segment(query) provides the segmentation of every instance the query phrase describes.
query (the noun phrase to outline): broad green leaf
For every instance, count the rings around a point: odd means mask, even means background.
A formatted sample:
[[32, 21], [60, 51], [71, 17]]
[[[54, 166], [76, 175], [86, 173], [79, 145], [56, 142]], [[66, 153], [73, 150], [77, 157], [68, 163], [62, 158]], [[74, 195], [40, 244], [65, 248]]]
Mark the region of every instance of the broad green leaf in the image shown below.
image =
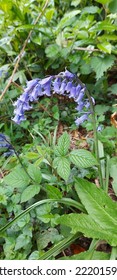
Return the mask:
[[112, 49], [112, 45], [108, 42], [103, 42], [102, 44], [98, 44], [97, 46], [100, 50], [105, 52], [111, 54]]
[[67, 181], [70, 174], [70, 163], [68, 159], [64, 157], [58, 157], [58, 162], [57, 171], [58, 175], [66, 181]]
[[70, 12], [69, 12], [64, 15], [59, 23], [57, 27], [57, 29], [61, 29], [65, 27], [65, 26], [69, 26], [71, 24], [71, 20], [78, 14], [82, 11], [78, 10], [75, 10]]
[[47, 184], [46, 189], [48, 197], [48, 198], [53, 199], [61, 199], [62, 198], [62, 194], [59, 189], [54, 186], [48, 185]]
[[94, 221], [104, 229], [109, 231], [109, 229], [113, 230], [115, 233], [117, 230], [117, 203], [112, 200], [101, 188], [96, 188], [98, 187], [94, 184], [86, 180], [78, 178], [76, 181], [75, 188], [79, 197], [81, 201], [85, 207], [87, 211]]
[[60, 47], [56, 44], [52, 44], [48, 46], [47, 46], [45, 50], [45, 54], [46, 52], [47, 57], [52, 58], [56, 57], [58, 54], [60, 50]]
[[31, 242], [31, 238], [25, 234], [22, 234], [18, 236], [16, 240], [15, 250], [17, 250], [21, 248], [25, 248], [27, 245], [27, 244]]
[[116, 94], [117, 96], [117, 83], [113, 84], [110, 88], [109, 86], [109, 90], [113, 93], [111, 94]]
[[101, 12], [100, 11], [99, 7], [95, 6], [87, 6], [89, 7], [85, 7], [82, 11], [83, 15], [84, 13], [93, 14]]
[[5, 183], [13, 188], [22, 189], [28, 185], [30, 180], [28, 176], [25, 171], [20, 167], [18, 166], [14, 168], [13, 171], [6, 176], [5, 175], [4, 181]]
[[76, 165], [77, 167], [82, 168], [86, 168], [96, 165], [98, 165], [97, 161], [93, 155], [91, 154], [92, 153], [84, 149], [79, 149], [77, 150], [73, 150], [70, 154], [69, 156], [72, 163]]
[[33, 197], [37, 194], [38, 194], [40, 190], [40, 186], [38, 185], [31, 185], [27, 187], [23, 192], [21, 196], [21, 203], [24, 202], [25, 202], [32, 198]]
[[114, 63], [115, 59], [116, 58], [112, 55], [108, 56], [103, 57], [105, 58], [97, 57], [92, 57], [91, 62], [91, 66], [93, 70], [94, 70], [96, 74], [96, 78], [97, 80], [102, 77], [105, 72], [110, 68], [111, 68]]
[[[110, 245], [115, 246], [117, 245], [117, 232], [114, 228], [111, 231], [109, 227], [107, 231], [107, 228], [101, 227], [100, 223], [98, 223], [92, 219], [92, 217], [86, 214], [77, 214], [72, 213], [70, 214], [66, 214], [58, 218], [58, 222], [61, 224], [63, 224], [71, 228], [72, 229], [71, 233], [76, 234], [74, 233], [80, 232], [84, 234], [84, 236], [88, 237], [89, 238], [93, 238], [102, 240], [106, 240]], [[93, 209], [92, 212], [93, 214]]]
[[29, 164], [28, 168], [28, 172], [30, 176], [35, 182], [39, 184], [41, 181], [42, 177], [41, 172], [39, 168], [33, 164]]
[[50, 229], [43, 231], [45, 232], [40, 233], [37, 240], [37, 244], [38, 250], [46, 248], [49, 243], [51, 242], [52, 244], [55, 243], [59, 242], [60, 241], [62, 237], [59, 233], [57, 229], [53, 228], [48, 228]]
[[55, 153], [57, 153], [57, 155], [61, 155], [62, 156], [66, 155], [69, 149], [70, 145], [70, 137], [68, 133], [66, 132], [64, 132], [62, 136], [59, 138], [58, 143], [58, 144], [55, 148]]
[[111, 13], [117, 13], [117, 1], [115, 0], [111, 0], [111, 3], [109, 5], [109, 9]]
[[109, 260], [110, 258], [110, 253], [106, 253], [98, 251], [94, 251], [94, 252], [90, 250], [86, 250], [88, 251], [82, 252], [82, 253], [67, 257], [68, 256], [60, 258], [62, 260], [91, 260], [89, 259], [96, 260]]

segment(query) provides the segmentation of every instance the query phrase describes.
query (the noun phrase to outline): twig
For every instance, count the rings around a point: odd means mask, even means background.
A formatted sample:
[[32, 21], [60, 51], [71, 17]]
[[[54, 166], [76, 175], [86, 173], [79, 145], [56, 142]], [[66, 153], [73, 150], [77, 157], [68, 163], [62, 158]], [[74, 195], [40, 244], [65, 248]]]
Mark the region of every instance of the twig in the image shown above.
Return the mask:
[[96, 52], [94, 51], [99, 52], [101, 51], [98, 49], [89, 48], [87, 47], [88, 48], [82, 47], [75, 47], [74, 49], [76, 50], [83, 51]]
[[[33, 29], [31, 30], [30, 31], [24, 43], [23, 47], [20, 52], [17, 58], [16, 64], [15, 65], [11, 76], [8, 82], [8, 83], [2, 93], [0, 97], [0, 102], [11, 84], [14, 76], [17, 70], [20, 60], [21, 59], [27, 44], [30, 37], [33, 31]], [[36, 25], [38, 21], [41, 17], [47, 6], [49, 2], [49, 0], [46, 0], [45, 4], [42, 9], [41, 14], [40, 12], [36, 19], [34, 23], [34, 25]]]

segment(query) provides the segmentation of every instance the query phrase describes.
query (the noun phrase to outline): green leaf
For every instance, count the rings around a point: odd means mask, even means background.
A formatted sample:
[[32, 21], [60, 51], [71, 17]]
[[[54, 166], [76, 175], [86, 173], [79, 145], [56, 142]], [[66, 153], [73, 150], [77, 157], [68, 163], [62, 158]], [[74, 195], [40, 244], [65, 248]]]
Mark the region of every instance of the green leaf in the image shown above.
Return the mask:
[[75, 150], [71, 151], [70, 155], [69, 155], [71, 162], [77, 166], [77, 167], [82, 168], [86, 168], [96, 165], [98, 165], [97, 161], [93, 155], [91, 154], [92, 153], [84, 149], [77, 149], [79, 150]]
[[60, 241], [62, 236], [60, 235], [57, 229], [53, 228], [48, 228], [50, 229], [43, 231], [45, 232], [40, 233], [38, 238], [37, 241], [38, 250], [46, 248], [49, 243], [51, 242], [52, 244], [55, 243], [56, 243]]
[[[57, 221], [61, 224], [63, 224], [71, 228], [73, 230], [70, 232], [74, 234], [80, 232], [84, 234], [85, 236], [89, 238], [93, 238], [102, 240], [106, 240], [110, 245], [115, 246], [117, 245], [117, 236], [116, 231], [113, 227], [113, 230], [108, 229], [100, 226], [100, 224], [93, 220], [91, 219], [93, 218], [86, 214], [77, 214], [72, 213], [70, 214], [66, 214], [60, 217], [59, 217]], [[92, 211], [93, 213], [93, 210]]]
[[92, 69], [96, 72], [96, 78], [97, 80], [103, 76], [104, 72], [106, 72], [114, 63], [115, 59], [116, 58], [112, 55], [108, 56], [103, 57], [105, 58], [97, 57], [93, 57], [91, 60], [91, 65]]
[[100, 50], [105, 52], [111, 54], [112, 49], [112, 45], [108, 42], [104, 42], [101, 44], [97, 44], [97, 46]]
[[89, 7], [85, 7], [82, 11], [83, 15], [84, 13], [93, 14], [101, 12], [100, 11], [99, 7], [95, 6], [87, 6]]
[[50, 9], [46, 9], [45, 14], [46, 19], [50, 22], [52, 18], [55, 11], [55, 9], [53, 8], [48, 8]]
[[111, 2], [113, 0], [96, 0], [96, 2], [103, 4], [107, 4]]
[[70, 25], [72, 21], [71, 21], [75, 16], [81, 12], [80, 10], [76, 10], [69, 12], [64, 15], [59, 23], [57, 27], [57, 29], [61, 29], [65, 27], [65, 26], [69, 26]]
[[41, 172], [39, 168], [33, 164], [29, 164], [28, 168], [28, 172], [30, 176], [35, 182], [39, 184], [41, 181], [42, 177]]
[[6, 176], [5, 175], [4, 181], [5, 183], [13, 188], [21, 189], [27, 186], [28, 185], [30, 180], [27, 174], [26, 173], [21, 167], [18, 166], [14, 168], [13, 171]]
[[25, 248], [26, 247], [29, 242], [30, 244], [31, 238], [29, 236], [22, 234], [21, 235], [20, 234], [16, 240], [15, 250], [17, 250], [21, 248]]
[[38, 153], [32, 152], [28, 152], [25, 156], [26, 158], [31, 159], [38, 159], [39, 156]]
[[25, 202], [32, 198], [33, 197], [37, 194], [38, 194], [40, 190], [40, 186], [38, 185], [31, 185], [27, 187], [23, 192], [21, 196], [21, 203], [24, 202]]
[[57, 171], [58, 175], [66, 181], [67, 181], [70, 174], [70, 163], [68, 159], [64, 157], [58, 157], [58, 162]]
[[66, 132], [64, 132], [62, 136], [59, 138], [58, 143], [58, 144], [55, 148], [55, 153], [57, 153], [57, 155], [61, 155], [62, 156], [66, 155], [69, 149], [70, 145], [70, 137], [68, 133]]
[[82, 0], [74, 0], [70, 3], [72, 4], [70, 5], [75, 7], [79, 5], [81, 1]]
[[109, 90], [113, 93], [111, 94], [116, 94], [117, 96], [117, 83], [113, 84], [110, 88], [109, 86]]
[[111, 254], [102, 252], [94, 251], [94, 253], [92, 249], [92, 251], [90, 250], [86, 250], [88, 251], [82, 252], [82, 253], [67, 257], [68, 256], [60, 258], [62, 260], [91, 260], [89, 259], [96, 260], [108, 260], [110, 259], [110, 255]]
[[94, 221], [104, 229], [109, 231], [109, 229], [112, 229], [115, 233], [117, 230], [117, 203], [114, 202], [101, 188], [97, 188], [95, 184], [89, 182], [89, 181], [82, 179], [78, 178], [76, 181], [75, 188], [79, 197], [81, 201], [85, 207], [87, 211]]
[[62, 198], [62, 194], [59, 189], [53, 186], [49, 185], [47, 185], [46, 188], [47, 193], [48, 197], [48, 198], [53, 199], [61, 199]]
[[109, 9], [111, 13], [117, 13], [117, 1], [113, 0], [114, 1], [111, 0], [111, 3], [109, 5]]
[[52, 44], [48, 46], [47, 46], [45, 50], [45, 52], [47, 56], [47, 57], [52, 58], [56, 57], [56, 55], [57, 57], [60, 51], [60, 47], [56, 44]]
[[109, 164], [110, 168], [109, 166], [110, 171], [110, 175], [113, 179], [112, 183], [113, 189], [116, 195], [117, 195], [117, 157], [112, 157], [114, 158], [110, 159]]

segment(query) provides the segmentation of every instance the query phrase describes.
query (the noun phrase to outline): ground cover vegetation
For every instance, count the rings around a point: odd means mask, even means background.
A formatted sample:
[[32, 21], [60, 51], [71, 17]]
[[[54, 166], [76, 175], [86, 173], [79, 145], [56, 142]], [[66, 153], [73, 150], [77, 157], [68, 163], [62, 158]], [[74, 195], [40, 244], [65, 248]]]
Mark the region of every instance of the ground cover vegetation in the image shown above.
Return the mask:
[[116, 99], [117, 89], [117, 3], [113, 0], [72, 0], [53, 0], [47, 1], [35, 0], [0, 0], [0, 112], [0, 259], [18, 260], [23, 259], [79, 259], [84, 260], [95, 259], [102, 260], [117, 259], [117, 178], [116, 174], [117, 166], [117, 103]]

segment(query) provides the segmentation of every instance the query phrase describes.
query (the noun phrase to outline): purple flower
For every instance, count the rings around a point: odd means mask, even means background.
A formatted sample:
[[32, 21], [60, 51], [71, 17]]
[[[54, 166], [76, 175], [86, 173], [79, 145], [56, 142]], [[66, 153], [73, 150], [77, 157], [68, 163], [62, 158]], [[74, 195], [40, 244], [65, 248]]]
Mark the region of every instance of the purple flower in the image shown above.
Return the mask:
[[40, 81], [40, 85], [41, 85], [43, 90], [43, 94], [48, 95], [46, 96], [51, 96], [50, 89], [51, 91], [51, 86], [52, 76], [45, 78]]
[[78, 126], [88, 119], [88, 114], [85, 114], [75, 120], [76, 125]]
[[[15, 108], [14, 112], [15, 114], [13, 121], [17, 123], [18, 125], [22, 121], [26, 119], [25, 115], [24, 115], [26, 110], [27, 111], [31, 109], [33, 107], [29, 104], [32, 102], [39, 100], [39, 97], [46, 95], [46, 96], [50, 97], [52, 93], [55, 93], [68, 96], [69, 98], [73, 98], [76, 103], [76, 109], [79, 113], [84, 110], [84, 114], [78, 118], [76, 119], [75, 123], [78, 125], [82, 123], [84, 121], [88, 119], [88, 115], [92, 113], [90, 111], [85, 113], [85, 110], [90, 108], [90, 104], [88, 100], [86, 99], [85, 98], [85, 89], [86, 89], [84, 85], [80, 84], [75, 74], [73, 74], [67, 70], [65, 70], [65, 71], [58, 74], [59, 75], [51, 76], [47, 77], [43, 79], [34, 79], [30, 81], [27, 82], [27, 86], [24, 91], [23, 93], [14, 104]], [[92, 101], [95, 105], [93, 97]]]

